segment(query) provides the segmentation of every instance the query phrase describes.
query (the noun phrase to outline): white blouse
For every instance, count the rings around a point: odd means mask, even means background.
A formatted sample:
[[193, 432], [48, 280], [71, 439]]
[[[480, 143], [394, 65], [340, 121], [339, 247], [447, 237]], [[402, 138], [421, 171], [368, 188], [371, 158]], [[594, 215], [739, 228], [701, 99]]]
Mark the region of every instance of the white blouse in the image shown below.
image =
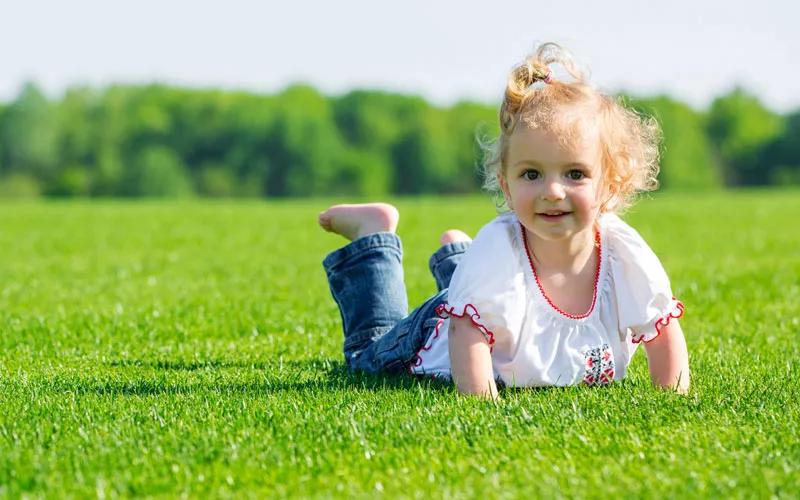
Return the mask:
[[513, 213], [500, 215], [481, 229], [456, 269], [449, 287], [449, 302], [438, 307], [437, 314], [442, 318], [410, 367], [410, 373], [450, 377], [448, 334], [451, 316], [468, 316], [483, 333], [492, 349], [491, 354], [495, 378], [514, 387], [606, 384], [625, 377], [627, 367], [639, 343], [653, 340], [671, 319], [683, 316], [683, 305], [673, 297], [668, 277], [657, 257], [637, 232], [614, 214], [604, 214], [598, 219], [600, 248], [592, 307], [586, 315], [576, 316], [563, 312], [549, 300], [540, 284], [528, 252], [521, 224]]

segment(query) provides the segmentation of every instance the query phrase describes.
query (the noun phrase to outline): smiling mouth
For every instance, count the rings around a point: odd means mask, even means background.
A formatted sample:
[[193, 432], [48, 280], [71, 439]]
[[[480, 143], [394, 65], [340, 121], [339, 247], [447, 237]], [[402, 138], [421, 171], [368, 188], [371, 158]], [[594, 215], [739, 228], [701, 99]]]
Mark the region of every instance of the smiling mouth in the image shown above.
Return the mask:
[[572, 212], [562, 211], [545, 211], [547, 212], [536, 213], [541, 216], [555, 217], [569, 214]]

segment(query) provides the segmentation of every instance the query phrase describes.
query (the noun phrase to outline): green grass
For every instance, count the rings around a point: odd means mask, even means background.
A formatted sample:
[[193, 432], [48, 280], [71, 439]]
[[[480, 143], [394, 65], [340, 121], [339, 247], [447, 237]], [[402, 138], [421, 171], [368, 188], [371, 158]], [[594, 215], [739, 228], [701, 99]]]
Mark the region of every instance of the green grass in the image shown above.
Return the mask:
[[[640, 497], [797, 498], [800, 494], [800, 348], [800, 192], [660, 196], [641, 203], [626, 217], [659, 254], [688, 313], [681, 322], [687, 336], [693, 372], [692, 395], [683, 397], [651, 388], [643, 352], [638, 352], [627, 380], [608, 387], [505, 392], [497, 404], [459, 396], [447, 384], [408, 377], [374, 377], [348, 373], [342, 360], [339, 316], [322, 273], [320, 259], [345, 241], [316, 229], [315, 217], [326, 201], [186, 203], [57, 202], [0, 205], [0, 496], [19, 497], [376, 497]], [[443, 230], [456, 226], [473, 233], [494, 215], [490, 199], [482, 198], [400, 199], [407, 283], [412, 305], [434, 290], [426, 261]]]

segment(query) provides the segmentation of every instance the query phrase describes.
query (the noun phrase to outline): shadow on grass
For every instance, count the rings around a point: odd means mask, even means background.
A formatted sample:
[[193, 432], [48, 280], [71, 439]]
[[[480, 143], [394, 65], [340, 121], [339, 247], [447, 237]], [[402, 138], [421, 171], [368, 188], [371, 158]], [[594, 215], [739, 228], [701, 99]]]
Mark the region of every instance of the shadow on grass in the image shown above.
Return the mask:
[[244, 369], [249, 368], [262, 370], [274, 367], [276, 363], [264, 361], [251, 362], [243, 361], [205, 360], [166, 360], [146, 361], [133, 359], [133, 360], [110, 361], [104, 365], [117, 368], [142, 367], [160, 370], [169, 370], [192, 371], [211, 369], [216, 369], [239, 368]]
[[[452, 390], [452, 384], [447, 381], [404, 374], [383, 374], [373, 375], [349, 370], [343, 362], [323, 359], [297, 361], [272, 362], [243, 362], [213, 360], [203, 361], [113, 361], [105, 364], [111, 367], [147, 367], [163, 373], [149, 373], [147, 377], [117, 379], [110, 372], [108, 378], [92, 377], [59, 378], [47, 382], [55, 391], [72, 393], [129, 396], [144, 396], [178, 394], [245, 395], [253, 396], [280, 393], [363, 391], [406, 391], [419, 389], [448, 391]], [[244, 375], [250, 380], [236, 381], [222, 373], [212, 381], [177, 381], [168, 376], [170, 371], [182, 371], [209, 370], [201, 375], [214, 374], [216, 369], [234, 368], [255, 370]]]

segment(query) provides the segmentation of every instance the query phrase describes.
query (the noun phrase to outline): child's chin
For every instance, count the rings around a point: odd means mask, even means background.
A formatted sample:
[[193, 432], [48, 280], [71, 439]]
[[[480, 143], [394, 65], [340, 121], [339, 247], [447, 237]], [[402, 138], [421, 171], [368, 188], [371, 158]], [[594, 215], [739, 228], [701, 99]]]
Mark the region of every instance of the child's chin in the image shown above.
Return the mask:
[[570, 239], [574, 234], [569, 228], [538, 228], [535, 230], [530, 232], [537, 238], [548, 241], [560, 241]]

